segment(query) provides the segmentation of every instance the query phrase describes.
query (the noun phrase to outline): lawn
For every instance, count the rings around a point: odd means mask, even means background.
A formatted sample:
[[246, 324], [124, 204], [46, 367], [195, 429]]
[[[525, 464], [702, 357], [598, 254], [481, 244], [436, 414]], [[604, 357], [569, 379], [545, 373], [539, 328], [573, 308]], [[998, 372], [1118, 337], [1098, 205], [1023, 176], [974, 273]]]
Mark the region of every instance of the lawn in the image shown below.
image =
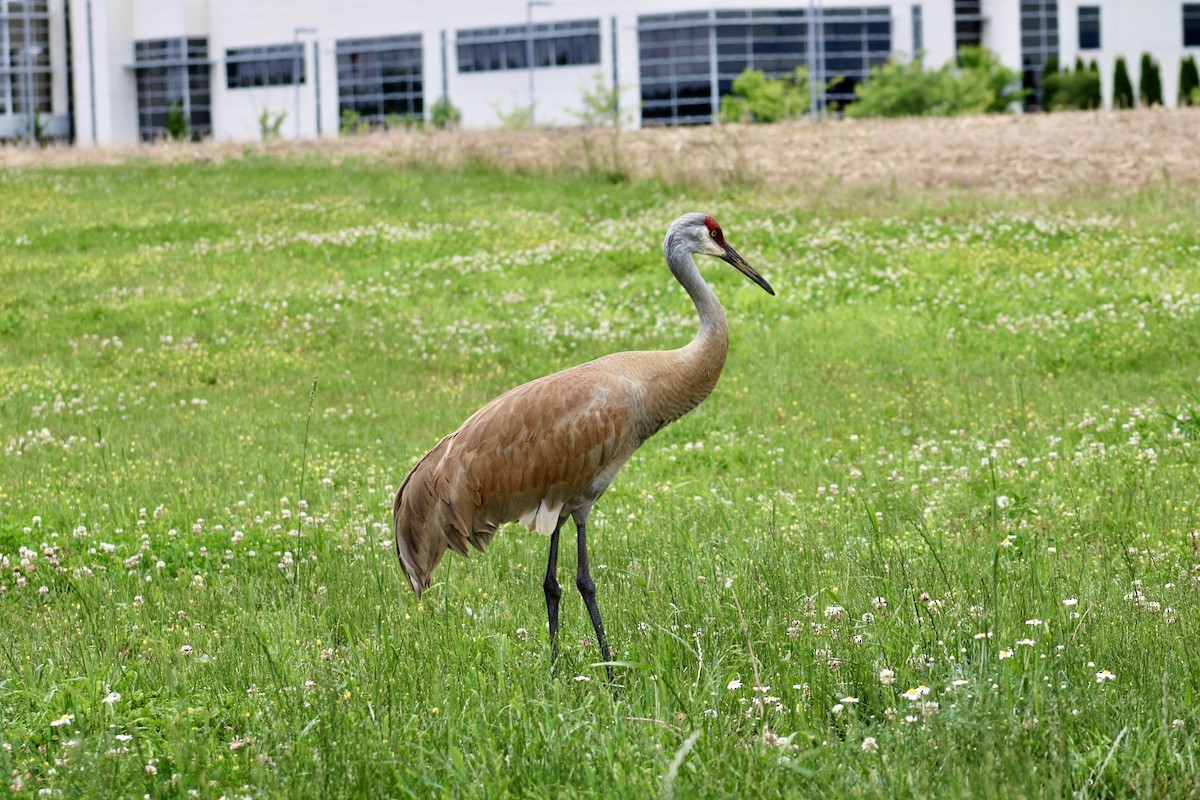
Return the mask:
[[[1113, 199], [1084, 194], [1044, 204], [976, 195], [840, 198], [644, 181], [386, 166], [362, 157], [252, 154], [219, 162], [10, 169], [0, 174], [0, 769], [14, 796], [287, 797], [1196, 797], [1200, 789], [1200, 209], [1190, 193], [1167, 186]], [[518, 383], [616, 350], [679, 347], [695, 332], [694, 310], [661, 261], [665, 225], [686, 210], [712, 211], [731, 242], [777, 289], [774, 299], [715, 259], [700, 263], [729, 313], [732, 349], [719, 387], [696, 411], [658, 434], [628, 463], [592, 516], [590, 549], [600, 604], [619, 665], [611, 688], [574, 581], [573, 537], [563, 537], [560, 660], [552, 670], [541, 584], [548, 540], [510, 525], [476, 558], [447, 557], [420, 603], [410, 591], [391, 544], [391, 498], [416, 459], [488, 399]]]

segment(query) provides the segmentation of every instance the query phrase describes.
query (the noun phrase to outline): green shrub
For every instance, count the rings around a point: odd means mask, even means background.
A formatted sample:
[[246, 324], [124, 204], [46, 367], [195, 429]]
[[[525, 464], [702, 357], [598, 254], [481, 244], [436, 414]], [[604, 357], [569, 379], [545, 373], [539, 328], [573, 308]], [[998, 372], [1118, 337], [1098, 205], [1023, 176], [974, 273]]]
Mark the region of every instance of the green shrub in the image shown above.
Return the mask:
[[435, 128], [442, 129], [456, 128], [461, 122], [462, 116], [460, 110], [451, 103], [448, 97], [441, 97], [430, 107], [430, 122]]
[[807, 112], [811, 106], [810, 88], [807, 70], [799, 66], [789, 77], [768, 78], [763, 71], [747, 69], [733, 81], [731, 94], [722, 98], [720, 109], [720, 120], [726, 123], [772, 123], [784, 119], [798, 117]]
[[1066, 71], [1045, 75], [1043, 85], [1043, 107], [1046, 111], [1070, 109], [1089, 109], [1099, 107], [1100, 89], [1100, 80], [1098, 74], [1083, 68], [1081, 60], [1075, 72]]
[[424, 119], [419, 115], [412, 113], [401, 114], [394, 112], [390, 112], [384, 116], [383, 125], [385, 130], [393, 130], [399, 128], [404, 128], [412, 130], [421, 130], [424, 126]]
[[1141, 60], [1139, 84], [1139, 99], [1145, 106], [1159, 105], [1163, 104], [1160, 68], [1158, 64], [1149, 53], [1144, 53]]
[[1088, 67], [1089, 71], [1096, 76], [1096, 80], [1090, 107], [1095, 108], [1103, 108], [1102, 90], [1099, 67], [1097, 61], [1093, 58]]
[[958, 66], [948, 65], [936, 70], [927, 70], [917, 61], [902, 64], [892, 60], [871, 70], [869, 80], [857, 88], [858, 100], [846, 109], [850, 117], [939, 115], [944, 116], [1003, 111], [1024, 96], [1024, 90], [1018, 87], [1016, 73], [1001, 64], [992, 52], [983, 47], [965, 47], [960, 50]]
[[1133, 108], [1135, 104], [1132, 84], [1124, 57], [1118, 57], [1115, 64], [1112, 108], [1117, 109], [1124, 109]]
[[260, 130], [260, 135], [261, 141], [266, 142], [280, 137], [282, 125], [288, 113], [282, 111], [273, 113], [266, 108], [261, 111], [258, 119]]
[[187, 138], [189, 134], [189, 122], [184, 111], [182, 100], [177, 99], [172, 102], [167, 111], [164, 122], [164, 128], [169, 137], [174, 140], [181, 140]]
[[358, 112], [352, 109], [344, 109], [341, 115], [339, 127], [339, 134], [343, 136], [351, 136], [363, 134], [369, 132], [371, 126], [369, 120], [365, 118]]
[[1194, 56], [1190, 56], [1182, 61], [1179, 80], [1178, 105], [1191, 105], [1195, 104], [1193, 96], [1200, 87], [1200, 76]]

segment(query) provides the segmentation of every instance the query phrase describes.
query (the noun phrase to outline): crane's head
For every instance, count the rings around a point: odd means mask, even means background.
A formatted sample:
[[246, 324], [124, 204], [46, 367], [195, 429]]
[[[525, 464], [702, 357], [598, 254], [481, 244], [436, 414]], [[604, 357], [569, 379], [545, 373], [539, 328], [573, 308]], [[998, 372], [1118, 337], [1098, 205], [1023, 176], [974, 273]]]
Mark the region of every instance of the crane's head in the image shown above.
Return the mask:
[[664, 250], [670, 263], [672, 250], [680, 248], [694, 254], [704, 254], [719, 258], [737, 269], [770, 294], [775, 295], [774, 291], [767, 281], [760, 275], [725, 241], [721, 227], [714, 218], [702, 213], [688, 213], [674, 221], [668, 230], [664, 243]]

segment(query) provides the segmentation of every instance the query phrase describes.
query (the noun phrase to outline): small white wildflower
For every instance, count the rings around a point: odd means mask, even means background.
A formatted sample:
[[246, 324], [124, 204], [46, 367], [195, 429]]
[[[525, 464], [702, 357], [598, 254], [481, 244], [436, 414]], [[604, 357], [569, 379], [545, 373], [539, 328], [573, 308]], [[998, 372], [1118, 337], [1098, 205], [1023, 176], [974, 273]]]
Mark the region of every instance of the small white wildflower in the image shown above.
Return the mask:
[[1115, 680], [1115, 674], [1106, 668], [1097, 672], [1095, 677], [1096, 683], [1101, 684], [1105, 683], [1107, 681]]
[[102, 703], [110, 705], [117, 703], [122, 699], [122, 695], [118, 692], [112, 691], [107, 694], [101, 701]]
[[879, 747], [874, 736], [866, 736], [861, 745], [862, 751], [869, 753], [874, 753], [878, 751]]
[[577, 682], [590, 682], [591, 678], [586, 675], [578, 675], [573, 679]]
[[180, 653], [186, 656], [193, 654], [193, 649], [191, 645], [185, 644], [180, 647]]
[[1004, 660], [1012, 657], [1014, 652], [1010, 649], [1002, 649], [999, 653], [999, 659]]
[[75, 715], [68, 713], [50, 722], [51, 727], [58, 727], [70, 725], [75, 720]]
[[734, 678], [727, 685], [727, 690], [732, 691], [742, 688], [742, 682], [738, 679]]
[[895, 674], [893, 670], [886, 668], [880, 670], [879, 677], [881, 684], [886, 685], [890, 685], [894, 683], [895, 679]]
[[1077, 598], [1071, 597], [1073, 598], [1068, 598], [1063, 600], [1063, 605], [1069, 607], [1077, 605], [1078, 601]]

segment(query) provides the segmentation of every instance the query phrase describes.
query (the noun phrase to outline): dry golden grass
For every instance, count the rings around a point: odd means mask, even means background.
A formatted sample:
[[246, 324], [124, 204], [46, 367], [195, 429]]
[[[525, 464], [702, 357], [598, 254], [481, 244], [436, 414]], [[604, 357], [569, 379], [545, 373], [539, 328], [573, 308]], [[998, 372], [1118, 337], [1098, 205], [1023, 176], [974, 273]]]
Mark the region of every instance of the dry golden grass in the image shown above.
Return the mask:
[[611, 132], [570, 129], [519, 131], [401, 131], [291, 143], [245, 144], [222, 142], [178, 143], [106, 148], [0, 148], [0, 167], [18, 167], [117, 164], [137, 158], [166, 163], [187, 160], [217, 161], [255, 154], [319, 154], [333, 159], [358, 158], [398, 164], [436, 164], [453, 167], [480, 162], [511, 170], [548, 173], [596, 169], [636, 178], [654, 177], [706, 187], [747, 185], [788, 193], [881, 191], [887, 195], [942, 195], [968, 191], [994, 196], [1053, 197], [1088, 191], [1123, 193], [1165, 181], [1181, 186], [1200, 185], [1200, 109], [1123, 111], [883, 120], [836, 120], [817, 125], [806, 121], [768, 126], [730, 126], [628, 131], [615, 138]]

